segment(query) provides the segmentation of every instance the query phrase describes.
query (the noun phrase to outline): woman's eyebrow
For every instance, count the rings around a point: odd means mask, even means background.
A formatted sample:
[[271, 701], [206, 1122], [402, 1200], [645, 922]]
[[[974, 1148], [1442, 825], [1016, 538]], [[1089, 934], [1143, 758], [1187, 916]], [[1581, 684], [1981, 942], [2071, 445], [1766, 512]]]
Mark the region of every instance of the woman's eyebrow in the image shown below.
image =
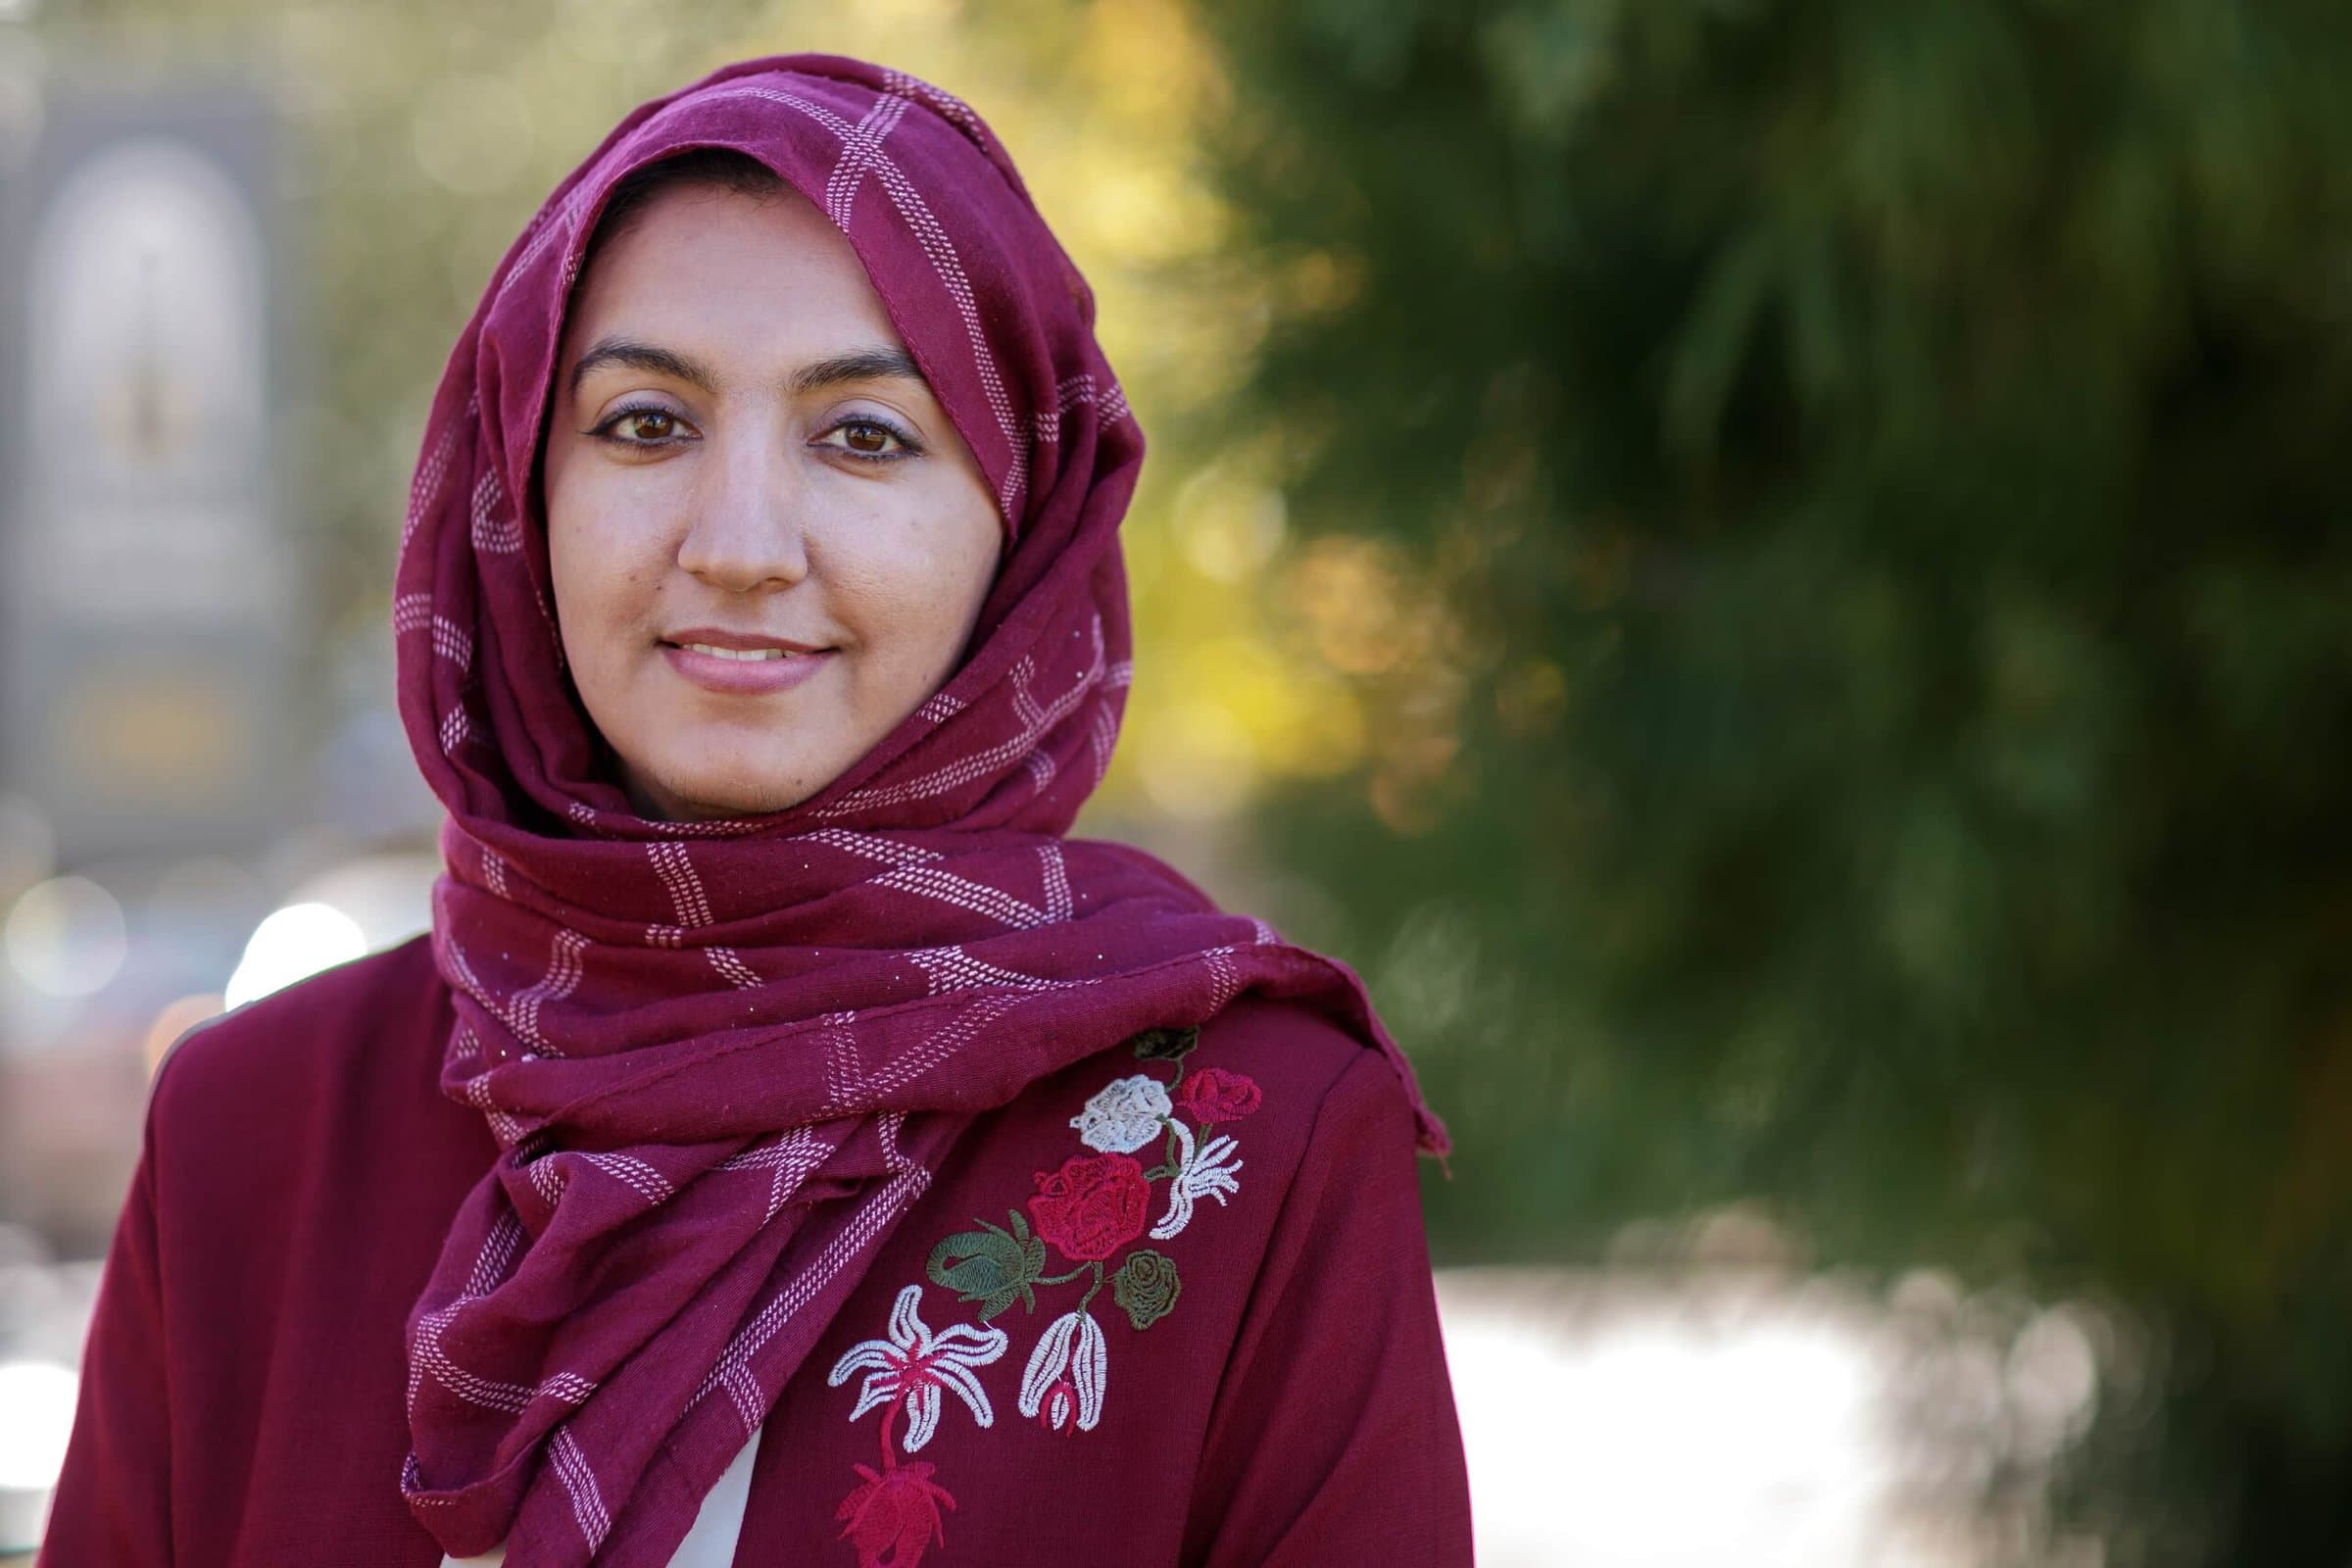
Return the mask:
[[924, 384], [922, 372], [904, 348], [875, 346], [813, 362], [804, 367], [790, 378], [789, 387], [797, 395], [818, 391], [844, 382], [874, 379], [906, 379]]
[[581, 383], [590, 372], [608, 366], [626, 368], [680, 380], [707, 392], [715, 392], [715, 377], [700, 361], [660, 346], [618, 336], [606, 336], [582, 354], [570, 371], [570, 388], [575, 397]]
[[[606, 336], [581, 355], [569, 374], [570, 387], [575, 397], [581, 383], [593, 370], [612, 365], [674, 378], [708, 392], [715, 392], [717, 379], [709, 367], [693, 357], [657, 345], [619, 336]], [[876, 379], [906, 379], [925, 383], [919, 368], [904, 348], [875, 345], [803, 365], [787, 381], [793, 395], [804, 395], [846, 382]]]

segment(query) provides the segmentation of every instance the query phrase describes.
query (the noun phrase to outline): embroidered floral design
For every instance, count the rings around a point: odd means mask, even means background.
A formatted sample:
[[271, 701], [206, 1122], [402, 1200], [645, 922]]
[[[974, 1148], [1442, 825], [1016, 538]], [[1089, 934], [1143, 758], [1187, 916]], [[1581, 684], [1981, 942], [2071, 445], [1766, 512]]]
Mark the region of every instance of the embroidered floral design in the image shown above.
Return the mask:
[[1101, 1416], [1106, 1379], [1107, 1349], [1102, 1329], [1082, 1308], [1058, 1317], [1040, 1338], [1025, 1370], [1016, 1404], [1021, 1414], [1038, 1419], [1052, 1431], [1066, 1431], [1073, 1415], [1079, 1430], [1093, 1430]]
[[1194, 1050], [1198, 1041], [1199, 1030], [1194, 1025], [1180, 1028], [1158, 1028], [1143, 1031], [1132, 1039], [1134, 1053], [1138, 1059], [1179, 1061]]
[[[1192, 1026], [1146, 1030], [1130, 1041], [1137, 1060], [1172, 1068], [1165, 1083], [1148, 1071], [1119, 1078], [1099, 1090], [1069, 1123], [1092, 1153], [1070, 1155], [1055, 1172], [1034, 1172], [1035, 1193], [1001, 1225], [982, 1218], [937, 1242], [926, 1262], [927, 1277], [976, 1308], [981, 1326], [1020, 1304], [1024, 1314], [1036, 1312], [1040, 1291], [1085, 1282], [1076, 1305], [1053, 1318], [1031, 1349], [1016, 1397], [1017, 1411], [1055, 1435], [1093, 1431], [1103, 1414], [1109, 1355], [1106, 1335], [1089, 1309], [1105, 1287], [1135, 1332], [1145, 1330], [1172, 1311], [1183, 1287], [1175, 1259], [1150, 1247], [1130, 1247], [1145, 1231], [1154, 1182], [1167, 1182], [1167, 1211], [1150, 1233], [1154, 1240], [1171, 1240], [1189, 1226], [1202, 1198], [1225, 1205], [1243, 1166], [1232, 1135], [1208, 1136], [1217, 1123], [1243, 1120], [1260, 1108], [1262, 1092], [1248, 1075], [1212, 1066], [1185, 1072], [1200, 1032]], [[900, 1410], [906, 1411], [906, 1454], [921, 1448], [937, 1431], [944, 1388], [965, 1402], [979, 1427], [993, 1426], [993, 1409], [974, 1370], [1002, 1358], [1010, 1343], [1003, 1328], [956, 1324], [933, 1334], [918, 1315], [922, 1286], [908, 1284], [896, 1297], [886, 1339], [864, 1341], [842, 1355], [828, 1378], [836, 1388], [859, 1370], [867, 1374], [850, 1420], [881, 1406], [880, 1469], [855, 1465], [861, 1480], [836, 1510], [861, 1568], [915, 1568], [932, 1544], [945, 1545], [941, 1507], [956, 1507], [929, 1462], [903, 1459], [893, 1436]], [[1133, 1155], [1161, 1139], [1158, 1163], [1147, 1168]], [[1047, 1275], [1049, 1245], [1075, 1267]]]
[[1173, 1260], [1162, 1253], [1151, 1249], [1139, 1249], [1129, 1253], [1110, 1280], [1114, 1301], [1126, 1312], [1133, 1327], [1139, 1331], [1149, 1327], [1172, 1307], [1182, 1285]]
[[885, 1469], [892, 1467], [891, 1427], [902, 1405], [909, 1411], [905, 1451], [911, 1453], [923, 1447], [938, 1427], [942, 1388], [952, 1391], [966, 1404], [980, 1428], [994, 1423], [990, 1401], [972, 1369], [997, 1361], [1009, 1343], [1004, 1331], [957, 1324], [933, 1335], [918, 1315], [921, 1286], [909, 1284], [899, 1293], [889, 1322], [888, 1339], [863, 1341], [843, 1354], [829, 1373], [829, 1385], [838, 1387], [857, 1370], [868, 1371], [850, 1418], [852, 1422], [876, 1405], [887, 1405], [882, 1428]]
[[859, 1568], [916, 1568], [931, 1543], [944, 1544], [939, 1505], [956, 1508], [955, 1498], [943, 1488], [928, 1480], [936, 1467], [921, 1460], [892, 1466], [887, 1463], [880, 1472], [861, 1464], [853, 1466], [865, 1480], [839, 1504], [835, 1518], [848, 1520], [840, 1539], [850, 1541], [858, 1554]]
[[1184, 1230], [1193, 1217], [1197, 1199], [1213, 1197], [1221, 1207], [1229, 1194], [1238, 1191], [1237, 1173], [1243, 1162], [1233, 1156], [1237, 1147], [1233, 1138], [1222, 1134], [1197, 1150], [1193, 1133], [1180, 1122], [1170, 1124], [1179, 1148], [1170, 1187], [1168, 1212], [1150, 1232], [1153, 1240], [1170, 1240]]
[[1257, 1109], [1262, 1097], [1257, 1085], [1246, 1075], [1215, 1067], [1199, 1069], [1183, 1081], [1181, 1092], [1183, 1108], [1196, 1119], [1204, 1123], [1238, 1120], [1250, 1115]]
[[1018, 1298], [1034, 1311], [1034, 1286], [1045, 1267], [1045, 1243], [1032, 1234], [1024, 1214], [1013, 1210], [1010, 1230], [978, 1220], [979, 1230], [956, 1233], [941, 1241], [930, 1255], [927, 1271], [932, 1280], [958, 1292], [958, 1300], [982, 1302], [979, 1317], [984, 1324]]
[[1038, 1194], [1026, 1201], [1039, 1233], [1072, 1261], [1102, 1261], [1143, 1231], [1151, 1191], [1142, 1166], [1126, 1153], [1107, 1153], [1091, 1156], [1070, 1156], [1056, 1173], [1035, 1173]]
[[1114, 1081], [1091, 1099], [1080, 1115], [1068, 1123], [1080, 1131], [1081, 1141], [1098, 1152], [1131, 1153], [1155, 1140], [1173, 1107], [1166, 1090], [1156, 1079], [1141, 1073]]

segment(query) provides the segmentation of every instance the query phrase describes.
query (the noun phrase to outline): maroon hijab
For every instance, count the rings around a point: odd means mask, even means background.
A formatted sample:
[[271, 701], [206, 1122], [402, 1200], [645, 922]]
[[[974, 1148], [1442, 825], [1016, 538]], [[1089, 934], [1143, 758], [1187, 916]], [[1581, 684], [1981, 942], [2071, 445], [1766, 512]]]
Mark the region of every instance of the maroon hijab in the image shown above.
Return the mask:
[[[456, 1012], [441, 1078], [445, 1093], [483, 1111], [504, 1153], [463, 1205], [410, 1321], [408, 1504], [448, 1552], [468, 1556], [510, 1540], [510, 1564], [665, 1564], [701, 1503], [962, 1129], [1035, 1079], [1151, 1027], [1199, 1024], [1247, 989], [1292, 998], [1339, 1020], [1413, 1079], [1351, 971], [1215, 905], [1172, 869], [1129, 847], [1063, 837], [1109, 761], [1133, 666], [1119, 527], [1145, 444], [1093, 332], [1094, 300], [993, 133], [965, 104], [924, 81], [850, 58], [806, 54], [744, 62], [636, 109], [553, 194], [504, 259], [449, 360], [424, 434], [398, 568], [394, 611], [401, 712], [421, 769], [448, 810], [432, 947]], [[554, 617], [536, 462], [566, 300], [607, 194], [633, 168], [701, 145], [749, 153], [820, 208], [853, 243], [898, 329], [991, 483], [1011, 540], [965, 661], [942, 688], [831, 786], [790, 810], [727, 821], [657, 822], [636, 815], [564, 671]], [[1420, 1146], [1444, 1153], [1444, 1127], [1421, 1106]]]

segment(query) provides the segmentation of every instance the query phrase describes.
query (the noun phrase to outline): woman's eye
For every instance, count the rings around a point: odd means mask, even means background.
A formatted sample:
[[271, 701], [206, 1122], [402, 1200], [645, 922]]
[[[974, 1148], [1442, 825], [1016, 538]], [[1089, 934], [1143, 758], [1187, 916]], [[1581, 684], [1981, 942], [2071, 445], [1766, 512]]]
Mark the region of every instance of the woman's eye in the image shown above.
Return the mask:
[[843, 420], [826, 433], [840, 435], [845, 439], [835, 444], [854, 457], [871, 461], [891, 461], [914, 455], [919, 449], [911, 438], [892, 425], [869, 416], [858, 416]]
[[661, 441], [675, 435], [676, 417], [662, 410], [623, 414], [615, 423], [616, 428], [626, 431], [632, 439], [644, 441]]
[[626, 447], [654, 447], [673, 444], [684, 427], [684, 420], [672, 412], [655, 407], [637, 407], [619, 410], [590, 433], [612, 444]]

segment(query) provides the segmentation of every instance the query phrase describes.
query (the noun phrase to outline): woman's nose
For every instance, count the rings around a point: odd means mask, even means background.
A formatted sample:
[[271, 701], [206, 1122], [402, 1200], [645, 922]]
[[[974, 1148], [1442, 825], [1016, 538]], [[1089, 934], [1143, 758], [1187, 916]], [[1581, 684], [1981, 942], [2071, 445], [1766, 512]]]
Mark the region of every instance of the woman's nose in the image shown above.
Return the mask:
[[750, 592], [767, 586], [788, 586], [805, 578], [809, 572], [803, 522], [808, 494], [785, 444], [771, 436], [721, 443], [704, 469], [706, 480], [693, 497], [694, 510], [678, 551], [678, 564], [713, 586], [736, 592]]

